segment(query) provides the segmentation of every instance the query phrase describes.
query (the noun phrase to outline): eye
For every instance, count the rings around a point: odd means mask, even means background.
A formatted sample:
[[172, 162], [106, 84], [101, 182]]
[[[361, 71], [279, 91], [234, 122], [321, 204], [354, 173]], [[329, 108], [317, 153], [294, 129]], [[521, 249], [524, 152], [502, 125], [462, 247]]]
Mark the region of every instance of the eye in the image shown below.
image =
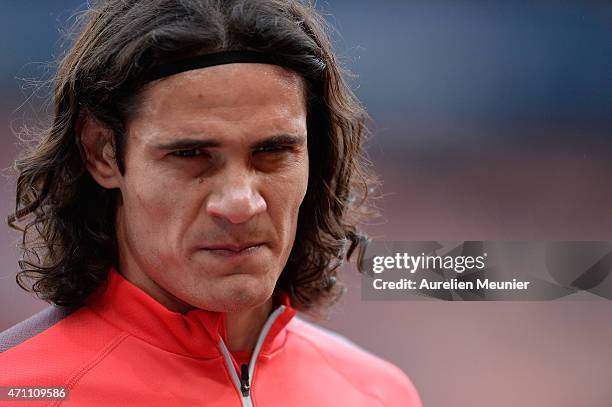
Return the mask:
[[269, 146], [261, 147], [256, 150], [255, 149], [255, 153], [279, 153], [291, 150], [291, 146], [283, 145], [272, 145], [274, 146]]
[[176, 157], [183, 158], [190, 158], [199, 156], [204, 154], [204, 152], [200, 149], [187, 149], [185, 150], [180, 150], [172, 152], [171, 155]]

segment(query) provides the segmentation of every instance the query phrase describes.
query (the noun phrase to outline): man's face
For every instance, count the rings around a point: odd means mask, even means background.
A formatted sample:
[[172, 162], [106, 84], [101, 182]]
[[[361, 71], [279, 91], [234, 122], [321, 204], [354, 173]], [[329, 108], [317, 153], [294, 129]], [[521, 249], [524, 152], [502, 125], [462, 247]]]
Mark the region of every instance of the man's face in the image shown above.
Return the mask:
[[125, 155], [125, 172], [120, 181], [122, 201], [117, 213], [117, 230], [122, 265], [140, 270], [157, 285], [181, 301], [195, 307], [222, 312], [238, 311], [262, 304], [271, 296], [277, 280], [286, 263], [294, 242], [299, 207], [306, 193], [308, 178], [306, 111], [303, 81], [297, 74], [273, 65], [248, 63], [223, 65], [181, 73], [151, 84], [144, 90], [138, 111], [129, 122]]

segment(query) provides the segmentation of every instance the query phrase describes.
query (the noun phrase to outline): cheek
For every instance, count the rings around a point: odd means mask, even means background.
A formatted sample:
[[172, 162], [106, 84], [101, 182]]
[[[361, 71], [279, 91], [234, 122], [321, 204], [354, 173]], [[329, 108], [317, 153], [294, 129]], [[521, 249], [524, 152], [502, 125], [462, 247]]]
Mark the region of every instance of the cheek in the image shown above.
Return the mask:
[[308, 185], [308, 163], [307, 158], [298, 165], [293, 166], [280, 174], [275, 175], [273, 179], [266, 180], [265, 184], [270, 196], [271, 202], [269, 202], [271, 215], [276, 223], [288, 232], [294, 232], [297, 221], [299, 208], [305, 196]]
[[126, 222], [130, 225], [135, 238], [150, 242], [153, 236], [158, 236], [159, 249], [176, 247], [184, 231], [184, 226], [188, 224], [189, 210], [188, 203], [192, 201], [186, 196], [190, 188], [180, 188], [175, 180], [156, 173], [152, 171], [144, 171], [137, 173], [133, 171], [126, 179], [124, 199]]
[[173, 203], [175, 195], [163, 181], [158, 179], [154, 182], [150, 179], [143, 177], [136, 177], [132, 176], [126, 184], [127, 196], [126, 209], [131, 211], [130, 216], [141, 219], [156, 219], [155, 225], [166, 219], [165, 216], [170, 213], [169, 209]]
[[293, 180], [288, 183], [288, 189], [286, 194], [287, 203], [291, 202], [294, 215], [297, 217], [297, 212], [306, 194], [308, 186], [308, 170], [307, 167], [304, 171], [300, 172], [299, 176], [295, 177]]
[[308, 186], [309, 178], [309, 158], [305, 147], [304, 153], [298, 165], [296, 166], [295, 171], [293, 182], [292, 182], [295, 189], [295, 196], [297, 197], [298, 201], [297, 205], [299, 206], [305, 197]]

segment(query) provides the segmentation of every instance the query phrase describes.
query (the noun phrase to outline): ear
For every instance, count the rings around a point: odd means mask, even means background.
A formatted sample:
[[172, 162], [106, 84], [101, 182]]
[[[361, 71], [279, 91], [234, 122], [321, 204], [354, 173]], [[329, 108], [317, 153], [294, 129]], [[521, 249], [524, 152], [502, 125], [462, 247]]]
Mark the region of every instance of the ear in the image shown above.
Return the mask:
[[114, 139], [112, 130], [105, 127], [94, 118], [92, 114], [86, 111], [82, 111], [79, 116], [75, 125], [77, 141], [80, 146], [81, 156], [85, 164], [87, 169], [98, 184], [107, 189], [119, 188], [120, 182], [122, 176], [116, 162], [114, 152]]

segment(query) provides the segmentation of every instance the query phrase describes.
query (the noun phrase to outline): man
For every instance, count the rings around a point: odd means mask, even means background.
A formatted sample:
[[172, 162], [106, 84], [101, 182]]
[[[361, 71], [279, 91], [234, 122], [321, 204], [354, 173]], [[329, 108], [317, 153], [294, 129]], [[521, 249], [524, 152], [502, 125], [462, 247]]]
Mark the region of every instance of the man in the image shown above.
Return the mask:
[[13, 390], [30, 386], [64, 389], [67, 399], [50, 393], [31, 404], [106, 406], [110, 405], [303, 406], [421, 406], [412, 383], [398, 368], [295, 316], [296, 309], [317, 315], [342, 293], [335, 276], [342, 262], [356, 250], [362, 253], [364, 240], [354, 226], [364, 208], [369, 180], [360, 160], [365, 114], [344, 80], [319, 17], [312, 8], [296, 1], [108, 0], [96, 3], [85, 15], [81, 33], [62, 61], [57, 73], [54, 122], [37, 147], [18, 162], [17, 208], [9, 223], [23, 231], [23, 258], [18, 283], [56, 305], [4, 333], [1, 340], [0, 385]]

